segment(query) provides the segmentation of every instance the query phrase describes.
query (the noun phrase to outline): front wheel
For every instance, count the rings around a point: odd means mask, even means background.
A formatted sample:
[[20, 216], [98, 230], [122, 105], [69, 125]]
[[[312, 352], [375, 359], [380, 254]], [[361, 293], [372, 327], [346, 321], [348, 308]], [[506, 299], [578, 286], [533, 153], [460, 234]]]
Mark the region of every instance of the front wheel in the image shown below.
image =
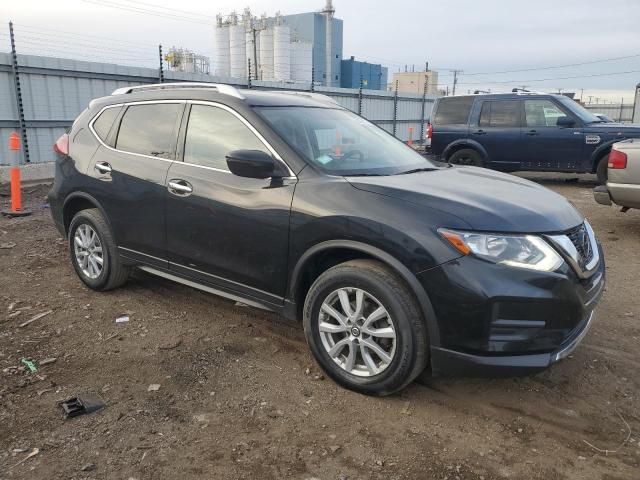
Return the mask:
[[475, 150], [471, 149], [464, 149], [454, 152], [448, 159], [449, 163], [453, 164], [470, 166], [483, 167], [485, 166], [482, 156]]
[[604, 155], [600, 160], [597, 166], [596, 172], [597, 178], [598, 183], [602, 185], [606, 185], [608, 178], [608, 161], [609, 155]]
[[304, 312], [304, 328], [307, 341], [316, 359], [327, 375], [346, 388], [365, 394], [376, 395], [389, 395], [402, 389], [424, 370], [427, 362], [427, 331], [419, 306], [403, 280], [381, 263], [369, 260], [353, 260], [333, 267], [321, 274], [311, 287], [306, 298]]

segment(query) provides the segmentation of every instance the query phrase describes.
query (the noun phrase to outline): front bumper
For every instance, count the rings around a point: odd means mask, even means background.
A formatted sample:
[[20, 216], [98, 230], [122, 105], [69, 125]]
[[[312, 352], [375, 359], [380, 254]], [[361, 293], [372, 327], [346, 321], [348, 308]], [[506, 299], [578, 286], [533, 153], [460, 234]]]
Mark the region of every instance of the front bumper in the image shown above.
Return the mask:
[[590, 278], [581, 278], [566, 264], [557, 272], [538, 272], [497, 265], [472, 257], [464, 257], [419, 274], [418, 278], [428, 293], [436, 316], [440, 339], [439, 344], [431, 346], [431, 371], [435, 375], [478, 376], [496, 376], [525, 374], [542, 370], [570, 354], [584, 337], [593, 322], [594, 310], [603, 293], [605, 281], [604, 259], [600, 249], [600, 261]]

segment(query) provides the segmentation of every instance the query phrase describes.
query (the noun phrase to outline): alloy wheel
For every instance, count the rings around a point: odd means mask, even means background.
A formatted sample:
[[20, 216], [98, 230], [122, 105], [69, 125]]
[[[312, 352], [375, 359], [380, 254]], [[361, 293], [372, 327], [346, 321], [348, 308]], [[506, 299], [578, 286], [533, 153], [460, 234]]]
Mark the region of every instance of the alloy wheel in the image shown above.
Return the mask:
[[392, 363], [396, 349], [396, 333], [395, 326], [386, 308], [374, 296], [362, 289], [346, 287], [338, 289], [329, 294], [321, 305], [318, 324], [321, 341], [329, 357], [345, 371], [356, 376], [369, 377], [380, 374]]
[[96, 231], [89, 224], [80, 224], [75, 232], [74, 239], [74, 250], [76, 262], [85, 276], [91, 279], [95, 279], [99, 277], [102, 272], [104, 264], [104, 260], [102, 244]]

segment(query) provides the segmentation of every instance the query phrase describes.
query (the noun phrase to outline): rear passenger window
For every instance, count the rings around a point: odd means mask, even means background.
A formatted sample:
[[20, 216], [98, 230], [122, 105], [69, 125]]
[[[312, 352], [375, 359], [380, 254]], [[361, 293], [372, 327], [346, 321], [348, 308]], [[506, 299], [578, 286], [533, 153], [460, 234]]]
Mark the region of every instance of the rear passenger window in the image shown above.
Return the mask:
[[202, 105], [192, 105], [186, 133], [184, 153], [184, 162], [228, 171], [225, 155], [230, 151], [243, 149], [250, 150], [259, 150], [270, 154], [267, 148], [249, 128], [239, 119], [228, 111], [217, 107]]
[[437, 110], [434, 119], [434, 124], [439, 125], [452, 125], [456, 124], [465, 125], [468, 123], [468, 118], [475, 98], [466, 96], [464, 97], [455, 97], [445, 98], [439, 101]]
[[514, 127], [520, 127], [520, 102], [516, 100], [517, 101], [487, 101], [483, 102], [479, 122], [479, 127], [497, 127], [501, 128]]
[[116, 148], [127, 152], [136, 153], [168, 159], [172, 159], [174, 155], [174, 147], [176, 139], [176, 127], [178, 116], [184, 106], [180, 104], [164, 104], [157, 104], [134, 105], [128, 107], [121, 121], [116, 144]]
[[104, 110], [93, 123], [93, 128], [97, 135], [103, 142], [113, 146], [107, 142], [108, 136], [111, 129], [116, 118], [120, 111], [121, 107], [112, 107]]

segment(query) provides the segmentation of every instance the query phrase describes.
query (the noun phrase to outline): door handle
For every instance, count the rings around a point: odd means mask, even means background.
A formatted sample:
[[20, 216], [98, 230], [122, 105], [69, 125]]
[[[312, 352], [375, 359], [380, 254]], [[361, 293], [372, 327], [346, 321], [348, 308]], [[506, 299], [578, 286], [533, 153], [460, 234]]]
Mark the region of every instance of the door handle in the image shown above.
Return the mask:
[[473, 133], [477, 135], [483, 135], [487, 133], [487, 132], [481, 129], [478, 130], [474, 132]]
[[95, 163], [94, 169], [98, 172], [102, 174], [112, 173], [112, 168], [110, 164], [106, 162], [102, 161], [100, 161]]
[[535, 130], [531, 130], [525, 133], [525, 134], [529, 136], [535, 136], [540, 134]]
[[184, 180], [180, 179], [173, 179], [168, 182], [168, 191], [176, 195], [185, 196], [189, 195], [194, 191], [190, 183]]

